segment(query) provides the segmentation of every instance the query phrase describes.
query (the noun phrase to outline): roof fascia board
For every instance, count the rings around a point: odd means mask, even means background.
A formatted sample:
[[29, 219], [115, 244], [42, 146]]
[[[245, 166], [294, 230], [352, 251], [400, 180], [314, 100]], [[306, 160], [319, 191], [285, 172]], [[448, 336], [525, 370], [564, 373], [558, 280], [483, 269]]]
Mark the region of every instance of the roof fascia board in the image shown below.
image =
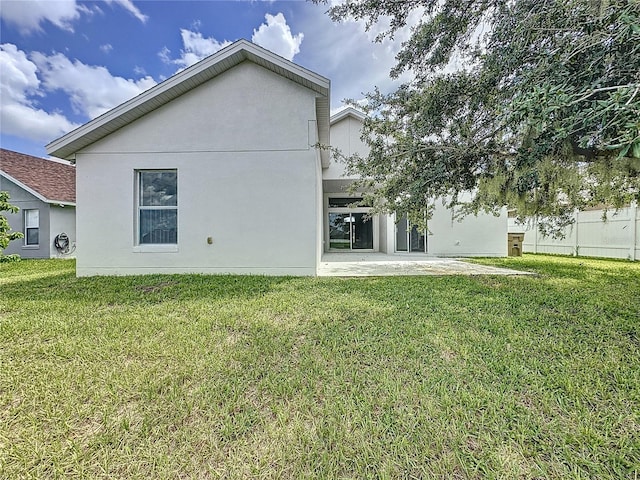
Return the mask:
[[41, 201], [45, 203], [52, 204], [57, 204], [62, 205], [75, 206], [75, 203], [64, 201], [60, 201], [52, 199], [48, 199], [38, 192], [33, 189], [22, 182], [16, 179], [2, 170], [0, 170], [0, 174], [8, 180], [16, 185], [34, 196]]

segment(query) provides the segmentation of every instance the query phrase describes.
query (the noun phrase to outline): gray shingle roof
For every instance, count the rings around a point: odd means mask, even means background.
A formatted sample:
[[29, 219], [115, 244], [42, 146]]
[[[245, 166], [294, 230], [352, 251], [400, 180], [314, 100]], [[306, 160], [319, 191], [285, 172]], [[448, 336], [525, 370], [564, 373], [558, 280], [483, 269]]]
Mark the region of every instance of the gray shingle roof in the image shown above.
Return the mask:
[[0, 149], [0, 170], [13, 179], [37, 193], [46, 201], [50, 203], [76, 203], [75, 167], [61, 163], [5, 149]]

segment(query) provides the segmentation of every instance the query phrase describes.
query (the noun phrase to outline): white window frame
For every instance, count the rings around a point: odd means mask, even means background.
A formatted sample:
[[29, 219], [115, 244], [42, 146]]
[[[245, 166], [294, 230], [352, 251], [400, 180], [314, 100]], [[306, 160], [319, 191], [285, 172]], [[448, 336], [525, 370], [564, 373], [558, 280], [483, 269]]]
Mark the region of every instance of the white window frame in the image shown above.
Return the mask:
[[178, 221], [176, 224], [176, 243], [142, 243], [140, 236], [140, 219], [141, 211], [146, 210], [175, 210], [177, 215], [179, 200], [178, 198], [175, 206], [145, 206], [141, 204], [142, 200], [141, 191], [142, 174], [147, 173], [176, 172], [176, 192], [178, 185], [178, 170], [175, 168], [167, 168], [165, 169], [135, 169], [135, 242], [134, 251], [141, 252], [150, 252], [177, 251], [178, 233]]
[[[39, 247], [40, 243], [39, 209], [24, 209], [24, 231], [23, 233], [24, 237], [24, 246], [27, 247], [34, 248]], [[28, 243], [28, 230], [33, 229], [38, 229], [38, 243]], [[31, 225], [29, 222], [30, 212], [36, 212], [37, 217], [37, 221], [35, 225]]]

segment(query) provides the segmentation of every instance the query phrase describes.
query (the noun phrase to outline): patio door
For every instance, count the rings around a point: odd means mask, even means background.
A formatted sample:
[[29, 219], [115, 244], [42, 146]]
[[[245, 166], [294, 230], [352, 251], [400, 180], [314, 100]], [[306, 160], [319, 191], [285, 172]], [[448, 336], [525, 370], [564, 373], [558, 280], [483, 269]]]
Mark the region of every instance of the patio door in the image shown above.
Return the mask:
[[354, 250], [363, 251], [374, 251], [374, 218], [369, 216], [367, 207], [352, 207], [350, 206], [361, 199], [354, 198], [330, 198], [328, 212], [328, 237], [330, 251], [350, 251]]
[[427, 253], [427, 239], [426, 232], [418, 230], [416, 226], [411, 224], [405, 215], [396, 221], [396, 252]]

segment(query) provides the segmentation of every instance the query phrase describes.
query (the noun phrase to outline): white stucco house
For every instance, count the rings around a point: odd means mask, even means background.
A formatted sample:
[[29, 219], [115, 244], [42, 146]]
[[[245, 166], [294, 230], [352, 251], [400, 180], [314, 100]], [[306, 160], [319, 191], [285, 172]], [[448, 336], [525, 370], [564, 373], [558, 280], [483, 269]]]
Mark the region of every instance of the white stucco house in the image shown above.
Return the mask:
[[77, 275], [198, 272], [288, 275], [315, 275], [323, 253], [333, 251], [404, 253], [418, 251], [425, 255], [506, 255], [507, 213], [499, 217], [483, 216], [452, 223], [450, 212], [440, 208], [431, 222], [429, 235], [411, 230], [402, 219], [377, 214], [370, 219], [365, 208], [349, 208], [355, 200], [344, 192], [349, 181], [341, 165], [330, 158], [329, 151], [313, 147], [318, 143], [337, 147], [346, 152], [367, 152], [360, 138], [362, 114], [351, 108], [330, 117], [330, 80], [245, 40], [240, 40], [47, 145], [48, 154], [75, 162], [77, 175]]

